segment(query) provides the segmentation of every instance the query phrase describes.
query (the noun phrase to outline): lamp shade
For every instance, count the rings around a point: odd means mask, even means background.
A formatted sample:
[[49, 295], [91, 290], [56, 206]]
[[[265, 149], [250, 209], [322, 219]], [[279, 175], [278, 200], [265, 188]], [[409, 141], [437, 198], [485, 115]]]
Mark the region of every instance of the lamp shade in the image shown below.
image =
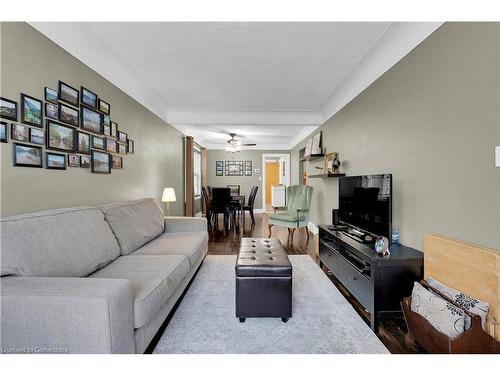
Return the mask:
[[174, 188], [168, 187], [166, 188], [164, 188], [164, 189], [161, 201], [164, 202], [175, 202], [176, 200], [176, 198]]

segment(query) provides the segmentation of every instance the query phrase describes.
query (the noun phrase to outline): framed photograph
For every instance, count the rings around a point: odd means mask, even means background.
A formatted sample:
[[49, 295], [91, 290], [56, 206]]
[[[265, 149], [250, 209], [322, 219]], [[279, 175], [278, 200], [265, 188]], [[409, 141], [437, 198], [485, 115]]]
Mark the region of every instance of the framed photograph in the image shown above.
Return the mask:
[[223, 167], [224, 169], [223, 161], [216, 161], [216, 176], [223, 176]]
[[64, 154], [54, 153], [50, 152], [46, 152], [46, 169], [66, 170], [66, 155]]
[[111, 136], [111, 126], [109, 125], [103, 125], [103, 134], [109, 137]]
[[80, 165], [80, 160], [79, 155], [75, 154], [69, 154], [68, 157], [68, 166], [71, 167], [79, 167]]
[[83, 168], [90, 168], [90, 156], [86, 155], [81, 155], [80, 158], [80, 167]]
[[98, 110], [107, 115], [110, 115], [110, 104], [102, 100], [103, 99], [98, 99], [98, 101], [99, 105]]
[[121, 156], [113, 155], [112, 158], [112, 169], [123, 169], [123, 159]]
[[61, 81], [59, 81], [58, 89], [59, 87], [58, 94], [59, 100], [64, 102], [70, 105], [77, 107], [79, 106], [79, 91], [76, 89], [68, 85]]
[[306, 144], [304, 155], [304, 157], [307, 157], [311, 155], [312, 145], [312, 139], [309, 139]]
[[36, 144], [40, 145], [44, 145], [45, 141], [45, 134], [44, 130], [35, 128], [31, 128], [30, 131], [30, 142]]
[[322, 153], [321, 144], [322, 137], [322, 133], [321, 131], [319, 132], [313, 136], [312, 140], [312, 144], [311, 153], [313, 155], [321, 154]]
[[128, 139], [127, 144], [127, 152], [130, 154], [134, 154], [135, 152], [135, 144], [133, 140]]
[[91, 173], [98, 173], [107, 174], [111, 173], [111, 155], [107, 153], [94, 150], [92, 150], [91, 157]]
[[102, 115], [103, 126], [104, 125], [110, 126], [111, 124], [111, 119], [109, 115], [103, 114], [105, 115]]
[[111, 137], [118, 138], [118, 124], [114, 122], [111, 121]]
[[7, 136], [8, 128], [8, 124], [5, 122], [0, 122], [0, 142], [7, 143], [8, 141]]
[[46, 147], [49, 149], [62, 151], [69, 152], [74, 152], [75, 148], [75, 138], [76, 130], [72, 127], [49, 120], [47, 122]]
[[45, 114], [46, 118], [54, 119], [55, 120], [59, 120], [59, 112], [58, 105], [46, 102], [45, 105]]
[[45, 87], [45, 101], [55, 104], [59, 103], [58, 102], [58, 95], [57, 91], [47, 87]]
[[92, 136], [92, 140], [91, 147], [97, 149], [101, 150], [105, 150], [105, 139], [101, 137], [96, 136]]
[[118, 153], [121, 154], [126, 155], [127, 153], [127, 147], [124, 145], [120, 143], [118, 143]]
[[225, 175], [228, 176], [243, 176], [244, 174], [243, 165], [243, 161], [225, 161]]
[[81, 99], [81, 103], [90, 107], [97, 109], [97, 104], [98, 99], [97, 94], [89, 90], [82, 86], [81, 87], [80, 91]]
[[337, 153], [333, 152], [326, 155], [325, 155], [324, 159], [323, 174], [330, 174], [335, 172], [333, 166], [333, 162], [337, 157]]
[[245, 161], [244, 166], [244, 175], [247, 176], [252, 176], [252, 161]]
[[117, 153], [117, 142], [114, 140], [110, 138], [106, 138], [106, 151], [112, 153]]
[[77, 152], [80, 153], [86, 154], [90, 154], [90, 135], [86, 133], [78, 132], [77, 139]]
[[7, 120], [17, 121], [17, 102], [6, 99], [2, 97], [0, 97], [0, 117]]
[[30, 140], [30, 129], [28, 126], [19, 124], [13, 124], [15, 123], [11, 124], [11, 138], [16, 141], [29, 142]]
[[81, 128], [95, 133], [101, 134], [102, 130], [102, 125], [101, 114], [89, 108], [81, 106]]
[[77, 109], [67, 106], [63, 104], [59, 103], [58, 107], [59, 115], [59, 121], [72, 126], [78, 127], [79, 125], [79, 112]]
[[26, 124], [39, 127], [43, 127], [42, 101], [27, 95], [21, 93], [21, 122]]
[[127, 143], [127, 141], [128, 135], [126, 133], [119, 131], [118, 132], [118, 138], [119, 142], [126, 143]]
[[16, 166], [28, 167], [41, 168], [43, 167], [42, 154], [42, 148], [39, 146], [34, 146], [16, 143], [13, 143], [13, 165]]

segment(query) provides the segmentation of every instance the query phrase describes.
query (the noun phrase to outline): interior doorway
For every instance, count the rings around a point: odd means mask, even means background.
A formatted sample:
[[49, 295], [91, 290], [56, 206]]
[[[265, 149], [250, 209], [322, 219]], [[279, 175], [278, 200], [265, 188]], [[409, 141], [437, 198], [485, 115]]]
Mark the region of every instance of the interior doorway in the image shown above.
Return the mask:
[[274, 212], [272, 197], [273, 197], [272, 191], [274, 186], [281, 185], [280, 189], [283, 193], [282, 205], [285, 205], [285, 199], [284, 192], [290, 183], [290, 154], [263, 154], [262, 165], [262, 195], [262, 210], [265, 212]]

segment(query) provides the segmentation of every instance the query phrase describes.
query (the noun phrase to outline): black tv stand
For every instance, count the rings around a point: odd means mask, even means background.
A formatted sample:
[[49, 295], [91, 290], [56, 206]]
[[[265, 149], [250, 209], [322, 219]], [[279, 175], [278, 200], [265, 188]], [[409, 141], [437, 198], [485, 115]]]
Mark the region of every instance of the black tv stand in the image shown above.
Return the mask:
[[330, 270], [333, 275], [347, 290], [370, 314], [370, 325], [373, 331], [377, 332], [379, 323], [384, 315], [401, 314], [400, 301], [411, 294], [414, 281], [421, 280], [423, 273], [423, 253], [411, 248], [401, 245], [390, 245], [390, 255], [383, 257], [379, 256], [375, 251], [372, 244], [363, 244], [349, 236], [343, 231], [333, 230], [327, 225], [319, 225], [319, 244], [320, 266], [324, 266]]
[[374, 244], [378, 236], [375, 236], [370, 233], [359, 230], [348, 225], [338, 225], [328, 225], [328, 229], [332, 231], [339, 231], [357, 241], [364, 244]]

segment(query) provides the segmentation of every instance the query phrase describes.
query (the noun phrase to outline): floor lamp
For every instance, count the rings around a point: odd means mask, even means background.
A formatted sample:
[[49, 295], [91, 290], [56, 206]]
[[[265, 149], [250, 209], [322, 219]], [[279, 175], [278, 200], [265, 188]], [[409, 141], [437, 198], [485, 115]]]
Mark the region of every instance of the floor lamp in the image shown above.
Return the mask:
[[169, 216], [169, 208], [170, 202], [175, 202], [176, 200], [176, 198], [174, 188], [170, 187], [166, 187], [168, 188], [164, 188], [164, 189], [161, 201], [164, 202], [166, 202], [167, 207], [166, 212], [166, 216]]

